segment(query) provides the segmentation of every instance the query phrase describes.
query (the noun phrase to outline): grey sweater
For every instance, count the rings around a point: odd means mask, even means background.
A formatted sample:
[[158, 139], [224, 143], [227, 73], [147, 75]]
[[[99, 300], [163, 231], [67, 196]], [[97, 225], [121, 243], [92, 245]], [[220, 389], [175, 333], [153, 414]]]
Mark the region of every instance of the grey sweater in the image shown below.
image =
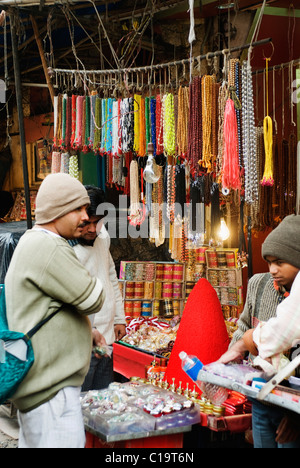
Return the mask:
[[276, 316], [277, 307], [284, 299], [285, 290], [281, 291], [276, 290], [274, 286], [274, 281], [270, 273], [263, 273], [254, 275], [249, 281], [246, 300], [244, 308], [238, 322], [238, 329], [234, 334], [231, 343], [231, 345], [238, 341], [248, 329], [256, 327], [256, 320], [267, 322], [271, 318]]

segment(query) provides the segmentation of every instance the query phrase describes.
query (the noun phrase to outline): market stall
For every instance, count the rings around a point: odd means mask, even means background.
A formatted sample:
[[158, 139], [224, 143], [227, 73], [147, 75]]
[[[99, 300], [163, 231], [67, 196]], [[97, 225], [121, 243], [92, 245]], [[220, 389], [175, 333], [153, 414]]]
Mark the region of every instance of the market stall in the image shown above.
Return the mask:
[[[294, 8], [269, 8], [264, 1], [254, 7], [247, 2], [202, 2], [199, 10], [189, 1], [190, 10], [186, 12], [186, 2], [145, 2], [141, 0], [132, 6], [129, 1], [84, 5], [82, 17], [67, 1], [57, 6], [64, 24], [61, 43], [70, 34], [69, 52], [56, 53], [52, 40], [56, 26], [52, 8], [48, 13], [44, 51], [37, 24], [38, 12], [28, 11], [51, 101], [47, 123], [41, 123], [34, 138], [24, 133], [21, 74], [18, 66], [13, 67], [18, 108], [14, 110], [14, 128], [10, 124], [9, 106], [6, 106], [6, 145], [13, 144], [13, 160], [5, 180], [1, 180], [0, 188], [9, 189], [14, 199], [13, 205], [2, 221], [8, 224], [7, 232], [0, 238], [8, 247], [10, 260], [13, 241], [9, 234], [9, 222], [27, 220], [27, 228], [34, 220], [36, 195], [40, 184], [49, 174], [66, 173], [86, 184], [101, 187], [107, 194], [107, 203], [100, 207], [101, 215], [108, 212], [106, 227], [112, 239], [124, 240], [124, 246], [117, 245], [120, 267], [119, 281], [126, 317], [126, 336], [113, 346], [114, 370], [128, 379], [136, 378], [148, 380], [135, 385], [141, 390], [166, 393], [169, 399], [185, 398], [195, 417], [187, 420], [165, 414], [156, 419], [143, 408], [136, 412], [142, 417], [136, 427], [132, 416], [121, 412], [126, 387], [111, 387], [103, 398], [113, 406], [112, 398], [118, 398], [117, 419], [110, 427], [101, 410], [101, 394], [82, 397], [89, 447], [100, 447], [113, 443], [128, 447], [137, 446], [182, 447], [184, 434], [195, 424], [217, 432], [244, 432], [251, 427], [251, 406], [248, 399], [256, 396], [255, 390], [203, 373], [202, 379], [226, 389], [228, 397], [220, 404], [211, 401], [183, 371], [179, 357], [180, 350], [197, 355], [205, 364], [216, 360], [227, 349], [244, 306], [248, 281], [256, 271], [268, 270], [259, 263], [261, 244], [266, 234], [290, 214], [300, 213], [299, 153], [299, 108], [296, 80], [299, 76], [299, 51], [295, 48], [298, 15]], [[9, 87], [7, 32], [11, 30], [13, 63], [21, 65], [22, 60], [16, 47], [16, 19], [22, 32], [18, 9], [1, 14], [5, 39], [4, 79]], [[146, 239], [148, 244], [157, 249], [157, 255], [138, 254], [126, 239]], [[276, 17], [284, 17], [288, 42], [282, 54], [282, 35], [268, 25]], [[85, 45], [81, 56], [81, 47], [88, 39], [94, 47], [96, 28], [99, 36], [95, 59]], [[274, 392], [266, 400], [280, 406], [282, 401]], [[174, 424], [167, 428], [159, 424], [168, 417]], [[125, 423], [125, 432], [110, 429], [120, 423]], [[23, 170], [23, 185], [16, 175], [21, 166]], [[114, 14], [121, 4], [124, 8], [123, 15]], [[234, 24], [245, 11], [244, 23]], [[202, 40], [196, 39], [195, 17], [199, 32]], [[75, 24], [87, 38], [78, 37]], [[10, 132], [21, 141], [12, 144]], [[153, 42], [164, 43], [163, 52]], [[165, 31], [167, 23], [172, 23], [172, 29]], [[41, 2], [40, 9], [51, 2]], [[44, 11], [40, 21], [44, 28]], [[15, 6], [25, 0], [15, 0]]]

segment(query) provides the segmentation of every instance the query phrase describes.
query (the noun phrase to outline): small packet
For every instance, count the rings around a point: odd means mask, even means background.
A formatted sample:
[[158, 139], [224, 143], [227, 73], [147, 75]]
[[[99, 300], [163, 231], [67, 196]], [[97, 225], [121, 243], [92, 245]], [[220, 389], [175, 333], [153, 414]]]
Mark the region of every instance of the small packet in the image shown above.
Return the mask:
[[98, 346], [93, 348], [94, 355], [95, 354], [96, 354], [101, 357], [106, 356], [111, 357], [113, 349], [112, 346], [104, 345], [102, 346]]

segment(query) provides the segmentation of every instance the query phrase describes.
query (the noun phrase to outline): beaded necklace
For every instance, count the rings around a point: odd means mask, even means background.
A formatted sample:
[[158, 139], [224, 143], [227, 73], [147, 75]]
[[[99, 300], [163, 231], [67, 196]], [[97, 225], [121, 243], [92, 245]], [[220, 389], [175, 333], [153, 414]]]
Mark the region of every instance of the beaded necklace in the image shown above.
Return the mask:
[[66, 147], [66, 125], [67, 107], [67, 100], [68, 98], [66, 94], [64, 96], [63, 94], [62, 105], [62, 138], [61, 145], [63, 148]]
[[212, 88], [214, 77], [209, 75], [205, 75], [202, 79], [202, 138], [202, 158], [201, 163], [203, 167], [207, 169], [207, 172], [211, 172], [212, 168]]
[[198, 170], [198, 161], [202, 159], [202, 116], [201, 81], [201, 77], [195, 77], [190, 85], [190, 95], [189, 114], [188, 137], [188, 149], [187, 158], [190, 164], [192, 174]]
[[151, 124], [150, 122], [151, 128], [151, 140], [153, 144], [154, 149], [153, 153], [155, 157], [156, 155], [156, 99], [153, 97], [151, 97], [150, 104], [150, 114]]
[[83, 116], [83, 110], [84, 96], [78, 96], [76, 102], [76, 116], [75, 131], [74, 148], [78, 150], [82, 145], [82, 136], [83, 128], [82, 130]]
[[83, 152], [88, 152], [89, 141], [90, 131], [91, 118], [90, 111], [90, 97], [88, 96], [86, 96], [85, 105], [85, 130]]
[[177, 133], [177, 139], [178, 153], [181, 157], [185, 159], [187, 154], [188, 142], [188, 128], [189, 106], [189, 88], [180, 86], [178, 93], [178, 110]]
[[[101, 124], [97, 127], [101, 127], [95, 131], [95, 138], [96, 140], [97, 130], [98, 130], [101, 136], [100, 135], [98, 144], [99, 142], [100, 153], [105, 153], [106, 149], [106, 136], [107, 132], [108, 114], [108, 102], [106, 98], [101, 100]], [[98, 99], [96, 102], [96, 116], [98, 112], [97, 109], [97, 105]], [[97, 120], [96, 122], [96, 127], [97, 125]]]
[[61, 134], [62, 128], [61, 119], [62, 101], [62, 97], [63, 96], [59, 95], [56, 100], [56, 113], [55, 111], [56, 119], [56, 123], [54, 139], [54, 147], [58, 149], [61, 143]]
[[159, 181], [153, 184], [147, 184], [152, 186], [151, 199], [151, 207], [150, 226], [150, 230], [152, 242], [155, 242], [156, 247], [157, 247], [163, 244], [165, 240], [165, 228], [162, 211], [163, 207], [163, 171], [163, 167], [158, 166], [158, 170], [160, 175]]
[[164, 145], [164, 149], [166, 156], [175, 156], [176, 152], [175, 135], [175, 127], [174, 104], [174, 97], [172, 93], [168, 93], [165, 97], [164, 104], [164, 122], [163, 126], [164, 130], [164, 140], [163, 138]]
[[258, 200], [258, 184], [257, 161], [255, 131], [254, 102], [253, 95], [252, 69], [249, 62], [244, 62], [242, 66], [242, 145], [243, 161], [245, 176], [245, 202], [251, 204]]
[[218, 152], [218, 115], [217, 111], [218, 107], [219, 91], [220, 87], [220, 83], [213, 83], [212, 88], [212, 163], [215, 171], [216, 169], [216, 163]]
[[[142, 224], [145, 218], [146, 211], [145, 204], [140, 202], [140, 197], [141, 195], [139, 185], [139, 171], [138, 164], [136, 160], [132, 160], [130, 166], [130, 213], [128, 217], [130, 224], [136, 226]], [[140, 178], [143, 180], [143, 177]]]
[[79, 170], [78, 161], [78, 157], [76, 154], [72, 154], [69, 160], [69, 175], [74, 178], [77, 179], [79, 179]]
[[119, 106], [119, 100], [114, 100], [113, 104], [112, 115], [112, 155], [114, 156], [118, 155], [119, 149], [119, 133], [120, 135], [119, 128], [120, 123]]
[[113, 104], [115, 100], [112, 98], [108, 98], [107, 101], [107, 114], [106, 131], [105, 152], [109, 155], [111, 155], [112, 151], [112, 136], [113, 116]]
[[90, 126], [90, 130], [89, 145], [92, 150], [94, 146], [95, 122], [96, 104], [96, 100], [97, 96], [94, 94], [92, 94], [90, 98], [90, 109], [91, 117]]
[[76, 129], [76, 105], [77, 97], [76, 95], [72, 95], [72, 110], [71, 117], [72, 121], [71, 132], [71, 139], [70, 144], [72, 149], [74, 146], [75, 137]]
[[81, 147], [81, 151], [84, 151], [85, 144], [86, 130], [86, 102], [87, 98], [88, 97], [84, 96], [83, 101], [82, 118], [82, 136]]
[[227, 97], [227, 87], [224, 82], [219, 89], [218, 112], [218, 122], [219, 126], [218, 131], [218, 152], [216, 164], [216, 177], [218, 182], [221, 183], [222, 171], [223, 150], [224, 134], [224, 118], [225, 108]]
[[156, 152], [158, 155], [163, 154], [164, 149], [163, 144], [163, 106], [162, 99], [160, 94], [158, 94], [156, 98]]
[[166, 186], [167, 194], [167, 216], [171, 223], [173, 223], [174, 219], [175, 197], [175, 166], [169, 164], [167, 167], [167, 188]]
[[72, 103], [72, 99], [69, 97], [67, 97], [66, 116], [66, 127], [65, 146], [68, 150], [70, 146], [71, 130], [71, 119]]
[[140, 135], [140, 115], [141, 99], [142, 99], [140, 95], [135, 94], [134, 97], [134, 142], [133, 149], [137, 154], [139, 153]]
[[120, 122], [121, 129], [121, 133], [122, 149], [123, 153], [127, 153], [133, 151], [133, 147], [134, 141], [133, 142], [134, 134], [134, 114], [133, 109], [134, 105], [133, 102], [133, 98], [126, 98], [121, 101], [120, 108], [121, 117], [120, 115], [121, 124]]
[[139, 146], [138, 155], [143, 158], [146, 154], [146, 126], [145, 105], [145, 98], [141, 98], [140, 100], [139, 117]]
[[96, 95], [95, 104], [94, 125], [93, 149], [96, 155], [99, 152], [101, 144], [101, 106], [105, 106], [105, 102], [101, 102], [101, 99], [97, 96]]
[[151, 98], [147, 97], [145, 99], [145, 156], [146, 154], [146, 150], [148, 147], [148, 145], [151, 141], [151, 130], [150, 111], [150, 99]]

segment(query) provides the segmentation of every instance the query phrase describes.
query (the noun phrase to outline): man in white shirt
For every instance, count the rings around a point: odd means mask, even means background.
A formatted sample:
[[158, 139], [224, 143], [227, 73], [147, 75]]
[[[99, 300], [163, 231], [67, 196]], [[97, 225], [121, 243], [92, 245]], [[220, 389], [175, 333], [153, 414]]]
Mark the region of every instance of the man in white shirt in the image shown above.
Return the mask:
[[[102, 308], [101, 315], [97, 313], [91, 317], [91, 321], [93, 328], [93, 336], [94, 342], [99, 346], [106, 344], [110, 346], [116, 341], [121, 339], [126, 333], [125, 329], [126, 324], [123, 301], [119, 286], [114, 262], [110, 252], [110, 237], [104, 225], [100, 225], [102, 216], [97, 216], [97, 209], [99, 205], [105, 202], [105, 196], [102, 189], [91, 186], [86, 186], [91, 203], [87, 211], [89, 218], [84, 227], [81, 237], [73, 247], [76, 255], [79, 260], [85, 267], [91, 275], [101, 279], [106, 294], [106, 298]], [[113, 369], [113, 357], [108, 355], [102, 356], [93, 353], [91, 359], [90, 368], [81, 391], [96, 390], [106, 388], [114, 380]]]

